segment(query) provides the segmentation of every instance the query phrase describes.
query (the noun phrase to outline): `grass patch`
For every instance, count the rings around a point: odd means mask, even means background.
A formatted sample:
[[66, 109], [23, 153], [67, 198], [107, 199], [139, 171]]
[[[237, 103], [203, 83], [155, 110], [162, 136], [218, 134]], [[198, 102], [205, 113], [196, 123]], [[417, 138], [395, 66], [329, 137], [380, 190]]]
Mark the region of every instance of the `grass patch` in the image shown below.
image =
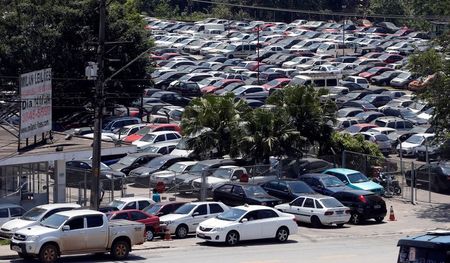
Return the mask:
[[9, 245], [10, 244], [10, 240], [0, 239], [0, 246]]

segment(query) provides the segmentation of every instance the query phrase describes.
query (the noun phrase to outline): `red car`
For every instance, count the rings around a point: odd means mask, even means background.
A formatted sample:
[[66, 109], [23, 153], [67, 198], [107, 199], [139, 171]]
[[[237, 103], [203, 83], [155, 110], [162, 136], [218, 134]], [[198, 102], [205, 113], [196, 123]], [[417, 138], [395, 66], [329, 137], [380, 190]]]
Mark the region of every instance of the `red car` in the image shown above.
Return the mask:
[[217, 90], [222, 89], [228, 85], [232, 83], [240, 82], [244, 83], [245, 82], [239, 79], [224, 79], [217, 82], [213, 85], [204, 87], [201, 89], [202, 93], [213, 93]]
[[141, 129], [137, 132], [133, 134], [127, 136], [122, 140], [125, 142], [131, 143], [140, 139], [147, 134], [151, 132], [162, 131], [176, 131], [180, 133], [181, 133], [181, 129], [179, 125], [177, 124], [151, 124]]
[[187, 203], [188, 202], [175, 201], [173, 202], [160, 202], [152, 204], [148, 206], [141, 210], [147, 213], [152, 215], [161, 216], [173, 213], [176, 210], [181, 206]]
[[359, 76], [362, 77], [366, 78], [368, 80], [373, 77], [376, 76], [377, 76], [387, 71], [393, 71], [394, 69], [386, 67], [372, 67], [367, 71], [360, 73]]
[[140, 210], [133, 209], [133, 210], [112, 211], [106, 214], [109, 220], [117, 220], [122, 219], [139, 222], [145, 224], [146, 228], [145, 235], [147, 241], [153, 240], [155, 233], [161, 233], [160, 225], [160, 221], [158, 216], [151, 215], [147, 213]]
[[267, 90], [268, 90], [272, 88], [278, 89], [276, 88], [282, 88], [289, 84], [291, 80], [290, 78], [277, 78], [261, 86]]

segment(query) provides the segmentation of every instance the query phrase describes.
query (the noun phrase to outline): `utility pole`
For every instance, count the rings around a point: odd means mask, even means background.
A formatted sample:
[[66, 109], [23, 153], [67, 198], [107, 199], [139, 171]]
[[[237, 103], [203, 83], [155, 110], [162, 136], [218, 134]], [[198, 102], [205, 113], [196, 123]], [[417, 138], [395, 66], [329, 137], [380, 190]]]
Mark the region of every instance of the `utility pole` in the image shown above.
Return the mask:
[[99, 204], [100, 169], [101, 147], [101, 140], [102, 122], [104, 102], [104, 64], [105, 42], [105, 31], [106, 9], [106, 0], [99, 0], [100, 4], [99, 9], [99, 35], [97, 51], [98, 75], [95, 88], [95, 112], [94, 135], [93, 143], [92, 166], [92, 178], [90, 202], [90, 208], [94, 210], [98, 210]]

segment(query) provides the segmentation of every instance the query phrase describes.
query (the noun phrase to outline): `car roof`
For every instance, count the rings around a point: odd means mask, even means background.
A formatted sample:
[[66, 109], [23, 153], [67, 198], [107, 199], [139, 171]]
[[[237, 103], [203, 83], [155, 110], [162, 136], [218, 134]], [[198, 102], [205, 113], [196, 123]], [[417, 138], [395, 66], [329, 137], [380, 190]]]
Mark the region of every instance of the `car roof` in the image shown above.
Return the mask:
[[359, 173], [359, 171], [345, 168], [330, 168], [332, 169], [328, 169], [324, 172], [333, 172], [342, 174], [346, 175], [355, 173]]
[[141, 152], [137, 153], [132, 153], [127, 155], [127, 156], [136, 157], [146, 156], [155, 157], [161, 156], [161, 154], [157, 153], [150, 153], [144, 152]]
[[48, 210], [50, 209], [65, 208], [78, 208], [82, 207], [78, 204], [70, 203], [55, 203], [51, 204], [46, 204], [37, 206], [37, 208], [40, 208]]
[[140, 201], [144, 200], [148, 201], [152, 201], [152, 199], [145, 197], [121, 197], [123, 198], [118, 198], [114, 200], [126, 202]]
[[0, 204], [0, 208], [12, 208], [17, 207], [22, 208], [22, 206], [16, 204], [12, 204], [8, 203], [6, 204]]
[[244, 210], [247, 211], [252, 211], [265, 209], [269, 209], [274, 210], [273, 208], [267, 206], [257, 205], [243, 205], [234, 207], [233, 208]]
[[300, 176], [299, 178], [306, 177], [320, 178], [335, 177], [332, 175], [327, 174], [315, 173], [309, 173], [301, 175]]
[[163, 134], [174, 133], [179, 133], [176, 131], [156, 131], [148, 133], [149, 134], [159, 135]]
[[104, 213], [95, 210], [85, 209], [81, 209], [79, 210], [71, 210], [67, 211], [59, 212], [57, 214], [70, 217], [88, 215], [104, 215]]
[[335, 192], [338, 193], [349, 193], [355, 195], [375, 195], [374, 193], [370, 191], [360, 190], [353, 189], [349, 189], [347, 190], [343, 190]]
[[316, 193], [300, 193], [302, 194], [298, 194], [298, 197], [297, 195], [296, 199], [299, 198], [304, 197], [316, 199], [330, 198], [332, 197]]

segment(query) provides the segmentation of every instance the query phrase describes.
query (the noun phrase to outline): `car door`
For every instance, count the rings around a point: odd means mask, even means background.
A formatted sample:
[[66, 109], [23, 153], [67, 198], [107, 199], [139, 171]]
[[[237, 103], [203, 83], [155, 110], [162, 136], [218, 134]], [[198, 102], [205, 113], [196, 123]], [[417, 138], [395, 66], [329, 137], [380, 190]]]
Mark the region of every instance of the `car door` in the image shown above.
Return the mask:
[[303, 203], [305, 199], [304, 197], [299, 197], [301, 198], [298, 198], [289, 204], [289, 207], [284, 210], [283, 208], [283, 212], [286, 212], [294, 215], [296, 220], [299, 221], [303, 221], [304, 220], [301, 215], [301, 210]]
[[291, 201], [293, 196], [287, 184], [283, 181], [279, 181], [278, 186], [279, 198], [285, 201]]
[[279, 226], [278, 222], [274, 219], [278, 218], [278, 214], [274, 211], [269, 209], [261, 209], [263, 210], [258, 210], [258, 222], [260, 226], [261, 232], [261, 236], [257, 238], [271, 238], [275, 237], [277, 231]]
[[246, 198], [245, 193], [241, 185], [234, 185], [232, 190], [231, 193], [229, 200], [230, 205], [233, 206], [241, 205], [245, 203], [246, 203]]
[[[248, 240], [255, 239], [261, 236], [262, 232], [261, 226], [262, 228], [262, 225], [260, 221], [259, 223], [258, 216], [258, 212], [257, 210], [255, 211], [251, 211], [246, 214], [241, 220], [241, 223], [242, 222], [238, 227], [239, 232], [241, 241], [242, 240]], [[242, 221], [243, 218], [247, 219]]]
[[146, 207], [150, 205], [150, 202], [146, 200], [140, 200], [142, 201], [138, 201], [138, 208], [136, 209], [141, 210], [142, 210]]
[[232, 205], [232, 199], [231, 201], [232, 196], [231, 192], [233, 188], [233, 185], [228, 184], [224, 184], [216, 189], [213, 193], [214, 197], [214, 201], [220, 201], [227, 205]]
[[315, 199], [309, 198], [305, 198], [305, 200], [301, 208], [300, 209], [300, 215], [301, 221], [308, 223], [311, 223], [311, 217], [313, 214], [315, 209], [314, 200]]
[[123, 208], [122, 210], [137, 209], [138, 209], [137, 206], [136, 201], [132, 201], [132, 202], [127, 203]]
[[86, 230], [89, 235], [89, 238], [86, 238], [87, 246], [88, 250], [103, 250], [107, 247], [108, 237], [108, 225], [104, 221], [104, 217], [101, 215], [87, 215], [86, 218], [86, 226], [87, 226]]
[[84, 250], [86, 249], [87, 240], [86, 239], [87, 235], [86, 230], [84, 226], [84, 217], [74, 217], [69, 220], [65, 223], [63, 227], [67, 226], [71, 229], [67, 230], [63, 230], [61, 236], [61, 250], [68, 252], [74, 252]]
[[191, 218], [187, 219], [187, 223], [189, 230], [189, 232], [193, 232], [201, 222], [209, 218], [208, 208], [207, 204], [201, 204], [203, 205], [199, 205], [193, 212]]

